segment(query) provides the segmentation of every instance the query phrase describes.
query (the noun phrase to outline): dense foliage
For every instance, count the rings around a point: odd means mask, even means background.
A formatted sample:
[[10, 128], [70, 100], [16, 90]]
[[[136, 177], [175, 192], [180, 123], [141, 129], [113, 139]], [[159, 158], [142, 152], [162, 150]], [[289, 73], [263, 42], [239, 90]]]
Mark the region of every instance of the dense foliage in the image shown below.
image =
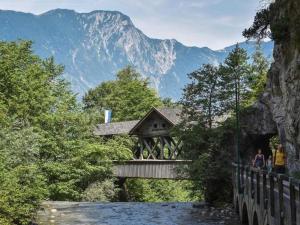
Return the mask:
[[220, 100], [223, 91], [222, 86], [222, 77], [221, 77], [217, 67], [210, 64], [204, 64], [200, 69], [195, 71], [187, 75], [191, 81], [184, 89], [183, 97], [184, 101], [181, 101], [182, 105], [184, 106], [185, 114], [190, 116], [189, 120], [197, 120], [200, 112], [202, 117], [204, 117], [209, 127], [211, 128], [214, 118], [220, 114], [222, 110], [222, 106]]
[[[33, 220], [40, 201], [45, 199], [58, 200], [69, 200], [108, 201], [117, 200], [119, 190], [112, 176], [112, 167], [111, 160], [131, 159], [135, 139], [125, 136], [118, 136], [107, 139], [96, 138], [93, 134], [93, 130], [96, 123], [103, 122], [103, 109], [112, 109], [115, 121], [135, 119], [141, 118], [152, 106], [174, 105], [169, 99], [161, 100], [153, 89], [148, 87], [148, 81], [144, 79], [133, 68], [128, 67], [118, 73], [115, 81], [106, 82], [92, 90], [85, 96], [83, 106], [76, 101], [76, 96], [70, 91], [69, 84], [62, 78], [63, 66], [56, 65], [53, 58], [41, 59], [32, 53], [31, 42], [27, 41], [0, 42], [0, 187], [0, 224], [6, 225], [13, 224], [28, 224]], [[127, 182], [132, 200], [150, 201], [171, 200], [189, 200], [189, 191], [185, 190], [188, 184], [174, 181], [151, 181], [136, 180]], [[136, 193], [137, 188], [142, 196], [138, 197], [131, 193]]]
[[298, 17], [297, 10], [294, 10], [299, 8], [299, 1], [295, 0], [269, 0], [265, 2], [265, 7], [256, 13], [253, 24], [250, 28], [244, 30], [243, 35], [248, 39], [255, 39], [260, 40], [268, 37], [272, 39], [278, 43], [288, 43], [293, 42], [298, 49], [300, 45], [300, 23]]
[[121, 121], [138, 119], [145, 115], [152, 107], [162, 106], [162, 102], [154, 89], [149, 88], [149, 83], [147, 79], [143, 79], [141, 75], [132, 67], [129, 66], [124, 69], [118, 72], [116, 80], [112, 81], [104, 82], [95, 88], [88, 91], [88, 93], [84, 96], [83, 101], [86, 109], [91, 109], [91, 108], [99, 110], [107, 109], [111, 109], [113, 113], [113, 121]]
[[198, 196], [192, 195], [191, 188], [192, 190], [192, 182], [185, 180], [180, 181], [174, 180], [164, 180], [142, 179], [130, 179], [126, 181], [126, 186], [128, 189], [128, 193], [129, 197], [132, 201], [145, 202], [182, 202], [195, 201], [200, 199], [198, 197], [202, 198], [201, 194]]
[[49, 198], [55, 200], [81, 200], [85, 189], [95, 182], [107, 180], [111, 178], [111, 166], [107, 160], [120, 159], [126, 159], [130, 157], [131, 153], [132, 142], [126, 138], [120, 137], [108, 140], [98, 140], [93, 137], [92, 132], [93, 116], [83, 111], [76, 101], [75, 95], [69, 90], [69, 86], [61, 77], [63, 67], [55, 64], [52, 58], [43, 60], [32, 54], [30, 42], [22, 41], [18, 42], [0, 42], [0, 113], [1, 117], [0, 144], [0, 165], [1, 169], [0, 176], [0, 224], [28, 224], [32, 219], [40, 200]]
[[[44, 199], [59, 200], [68, 200], [109, 201], [117, 199], [119, 190], [112, 179], [111, 160], [130, 159], [136, 139], [125, 136], [101, 139], [93, 136], [93, 128], [97, 122], [103, 122], [102, 109], [112, 109], [114, 121], [132, 120], [139, 119], [153, 106], [175, 106], [170, 99], [161, 100], [153, 89], [148, 87], [148, 81], [132, 68], [128, 67], [118, 73], [115, 81], [104, 82], [87, 93], [83, 100], [83, 106], [76, 101], [76, 96], [70, 91], [68, 83], [61, 76], [64, 68], [60, 65], [56, 65], [53, 58], [41, 59], [32, 53], [30, 41], [21, 41], [17, 42], [0, 42], [0, 211], [0, 223], [4, 225], [15, 224], [29, 224], [33, 219], [40, 201]], [[186, 181], [152, 180], [130, 179], [125, 182], [130, 200], [137, 201], [190, 201], [203, 198], [203, 194], [208, 201], [224, 201], [229, 198], [230, 178], [229, 163], [233, 160], [228, 145], [228, 136], [233, 136], [233, 120], [229, 119], [220, 125], [218, 120], [234, 111], [233, 106], [235, 94], [232, 90], [238, 85], [242, 105], [246, 106], [258, 96], [263, 89], [268, 64], [259, 51], [254, 55], [252, 66], [248, 62], [246, 52], [237, 46], [220, 67], [206, 65], [189, 75], [192, 83], [186, 86], [181, 104], [187, 116], [177, 131], [184, 144], [183, 149], [183, 157], [196, 159], [189, 172], [194, 179], [193, 183]]]
[[191, 83], [186, 86], [183, 97], [181, 100], [183, 107], [184, 117], [184, 121], [175, 131], [183, 141], [183, 151], [184, 157], [195, 159], [188, 172], [193, 179], [193, 186], [194, 194], [203, 195], [208, 202], [213, 203], [231, 201], [231, 162], [235, 160], [234, 147], [234, 140], [237, 134], [235, 130], [236, 119], [235, 115], [236, 111], [236, 101], [239, 101], [240, 111], [252, 104], [263, 91], [266, 79], [266, 72], [268, 67], [268, 63], [261, 53], [259, 47], [253, 57], [253, 59], [250, 65], [246, 52], [237, 45], [219, 67], [215, 67], [212, 65], [204, 65], [198, 70], [190, 74]]
[[257, 12], [252, 26], [244, 31], [243, 33], [244, 37], [248, 38], [248, 39], [252, 38], [260, 40], [265, 38], [267, 37], [272, 38], [272, 37], [270, 29], [270, 11], [268, 7], [267, 9], [263, 9]]

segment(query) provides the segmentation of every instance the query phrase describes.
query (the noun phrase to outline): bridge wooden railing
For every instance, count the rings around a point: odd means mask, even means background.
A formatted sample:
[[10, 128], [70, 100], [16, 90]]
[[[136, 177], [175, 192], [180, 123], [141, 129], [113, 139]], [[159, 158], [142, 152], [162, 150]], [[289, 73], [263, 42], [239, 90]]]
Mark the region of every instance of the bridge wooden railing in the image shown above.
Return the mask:
[[[235, 209], [238, 211], [243, 224], [256, 225], [300, 225], [300, 181], [282, 174], [270, 173], [264, 170], [262, 170], [248, 166], [233, 164], [233, 176], [234, 198]], [[237, 186], [240, 182], [240, 187]], [[241, 180], [238, 182], [238, 178]]]
[[193, 161], [189, 160], [128, 160], [126, 161], [113, 161], [114, 167], [114, 174], [116, 177], [127, 178], [144, 178], [165, 179], [188, 179], [187, 173], [182, 173], [182, 169], [188, 166]]

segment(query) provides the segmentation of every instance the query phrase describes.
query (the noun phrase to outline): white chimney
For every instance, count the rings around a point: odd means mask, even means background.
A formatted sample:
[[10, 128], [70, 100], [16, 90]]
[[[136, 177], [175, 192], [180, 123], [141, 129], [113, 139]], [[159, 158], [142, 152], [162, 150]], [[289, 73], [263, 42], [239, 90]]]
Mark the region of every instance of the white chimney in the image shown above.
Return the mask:
[[105, 110], [105, 124], [112, 122], [111, 121], [112, 115], [112, 111], [110, 110]]

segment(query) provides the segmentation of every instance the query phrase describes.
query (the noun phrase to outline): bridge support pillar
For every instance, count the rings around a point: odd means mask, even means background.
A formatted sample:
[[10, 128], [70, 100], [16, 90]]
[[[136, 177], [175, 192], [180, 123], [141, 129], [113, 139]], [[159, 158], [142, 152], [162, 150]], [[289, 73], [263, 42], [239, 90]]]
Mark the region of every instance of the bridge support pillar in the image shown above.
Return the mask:
[[118, 188], [120, 189], [118, 199], [121, 202], [128, 202], [129, 200], [128, 190], [126, 184], [126, 178], [122, 177], [118, 177], [117, 184]]

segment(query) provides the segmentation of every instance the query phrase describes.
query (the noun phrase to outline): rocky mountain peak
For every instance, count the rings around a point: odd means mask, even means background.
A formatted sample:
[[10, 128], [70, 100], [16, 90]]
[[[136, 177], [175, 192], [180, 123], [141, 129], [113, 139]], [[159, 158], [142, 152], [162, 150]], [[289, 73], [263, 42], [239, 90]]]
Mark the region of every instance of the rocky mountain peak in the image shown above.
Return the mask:
[[[182, 89], [187, 82], [187, 74], [198, 68], [204, 63], [212, 63], [216, 64], [221, 62], [229, 52], [226, 48], [222, 51], [214, 51], [208, 48], [188, 47], [173, 39], [160, 40], [147, 37], [142, 31], [135, 27], [130, 18], [122, 13], [117, 11], [110, 11], [98, 10], [87, 13], [78, 13], [73, 10], [63, 9], [57, 9], [38, 15], [28, 14], [20, 12], [8, 11], [0, 11], [0, 19], [3, 23], [0, 27], [0, 40], [4, 40], [9, 41], [21, 39], [28, 39], [34, 41], [34, 49], [36, 53], [42, 57], [54, 56], [57, 62], [65, 65], [65, 78], [70, 81], [74, 90], [81, 96], [90, 88], [94, 87], [104, 81], [114, 79], [116, 72], [128, 65], [132, 65], [144, 76], [149, 78], [152, 86], [158, 90], [161, 96], [175, 99], [179, 99], [181, 94]], [[271, 55], [272, 49], [272, 43], [265, 43], [263, 46], [267, 55]], [[249, 53], [256, 48], [253, 43], [245, 44]]]

